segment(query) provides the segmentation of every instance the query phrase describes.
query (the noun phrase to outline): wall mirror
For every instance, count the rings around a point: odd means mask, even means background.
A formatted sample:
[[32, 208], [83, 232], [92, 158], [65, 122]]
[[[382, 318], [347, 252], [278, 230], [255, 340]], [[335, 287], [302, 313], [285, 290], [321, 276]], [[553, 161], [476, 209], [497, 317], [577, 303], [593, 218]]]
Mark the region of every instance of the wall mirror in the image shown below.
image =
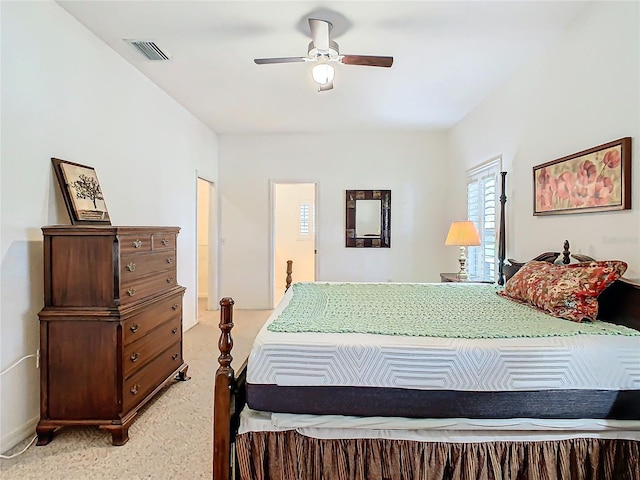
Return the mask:
[[359, 247], [390, 248], [391, 199], [391, 190], [346, 190], [346, 247]]

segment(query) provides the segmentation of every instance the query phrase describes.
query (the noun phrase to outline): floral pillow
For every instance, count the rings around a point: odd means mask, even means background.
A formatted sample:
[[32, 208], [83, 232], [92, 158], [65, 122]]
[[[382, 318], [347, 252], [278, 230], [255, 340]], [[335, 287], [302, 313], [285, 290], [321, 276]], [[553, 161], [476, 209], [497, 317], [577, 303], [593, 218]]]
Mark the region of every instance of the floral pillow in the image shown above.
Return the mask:
[[596, 321], [598, 310], [597, 296], [603, 291], [614, 281], [624, 274], [627, 268], [627, 263], [620, 261], [604, 261], [584, 262], [566, 265], [557, 265], [542, 261], [529, 261], [516, 274], [507, 281], [504, 290], [498, 293], [503, 296], [538, 308], [554, 316], [568, 319], [578, 322], [585, 320]]

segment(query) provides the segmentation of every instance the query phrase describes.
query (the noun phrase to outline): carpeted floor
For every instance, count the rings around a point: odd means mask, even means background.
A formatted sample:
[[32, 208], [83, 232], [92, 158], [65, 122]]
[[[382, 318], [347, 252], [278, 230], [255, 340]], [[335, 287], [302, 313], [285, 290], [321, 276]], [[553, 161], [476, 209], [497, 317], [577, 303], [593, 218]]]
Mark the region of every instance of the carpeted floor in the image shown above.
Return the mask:
[[[199, 317], [199, 324], [185, 333], [183, 346], [185, 362], [189, 365], [188, 373], [191, 377], [190, 381], [171, 383], [141, 410], [129, 430], [130, 442], [120, 447], [111, 446], [111, 436], [95, 427], [71, 427], [61, 429], [49, 445], [38, 447], [33, 445], [24, 453], [13, 459], [0, 461], [0, 475], [1, 479], [96, 480], [179, 479], [192, 480], [212, 478], [212, 430], [213, 384], [218, 355], [217, 344], [220, 332], [218, 326], [219, 312], [204, 312]], [[234, 342], [232, 367], [238, 368], [249, 352], [252, 341], [271, 311], [237, 310], [233, 313], [235, 326], [232, 332]], [[20, 451], [29, 443], [29, 439], [4, 455]]]

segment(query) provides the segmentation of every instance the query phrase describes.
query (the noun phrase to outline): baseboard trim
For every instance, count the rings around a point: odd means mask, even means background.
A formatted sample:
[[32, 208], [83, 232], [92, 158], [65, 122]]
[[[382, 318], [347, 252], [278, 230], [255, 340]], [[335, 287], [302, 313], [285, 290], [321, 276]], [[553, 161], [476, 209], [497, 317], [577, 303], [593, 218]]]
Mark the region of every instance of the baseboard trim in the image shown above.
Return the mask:
[[6, 435], [0, 436], [0, 451], [3, 454], [13, 448], [21, 442], [35, 435], [35, 430], [40, 417], [36, 416], [24, 424]]

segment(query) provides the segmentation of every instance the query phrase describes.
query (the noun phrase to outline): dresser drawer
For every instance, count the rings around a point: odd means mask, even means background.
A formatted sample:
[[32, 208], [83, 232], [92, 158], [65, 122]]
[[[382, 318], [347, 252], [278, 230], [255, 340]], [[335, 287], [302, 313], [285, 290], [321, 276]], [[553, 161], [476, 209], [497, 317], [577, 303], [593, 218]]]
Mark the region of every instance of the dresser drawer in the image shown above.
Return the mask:
[[141, 312], [124, 321], [124, 345], [127, 345], [145, 337], [147, 333], [154, 329], [158, 326], [176, 317], [181, 317], [182, 313], [182, 293], [180, 293], [160, 301], [147, 308]]
[[123, 363], [124, 377], [128, 377], [148, 363], [157, 355], [173, 344], [181, 339], [181, 319], [179, 313], [172, 320], [159, 326], [140, 339], [126, 346], [124, 350], [124, 358]]
[[138, 235], [122, 235], [118, 237], [120, 245], [120, 253], [123, 255], [129, 253], [139, 253], [151, 251], [152, 246], [151, 235], [147, 234], [142, 234]]
[[135, 278], [130, 280], [121, 281], [120, 296], [120, 303], [123, 305], [133, 302], [150, 295], [159, 292], [175, 287], [177, 285], [176, 276], [176, 269], [175, 264], [171, 269], [142, 277]]
[[178, 340], [176, 343], [156, 357], [152, 362], [124, 381], [123, 388], [123, 411], [127, 412], [141, 401], [155, 388], [162, 382], [167, 379], [170, 374], [179, 368], [182, 364], [181, 348], [181, 344]]
[[151, 273], [173, 268], [176, 263], [176, 250], [166, 250], [166, 251], [141, 255], [131, 254], [122, 256], [120, 268], [120, 277], [121, 281], [130, 281], [144, 275]]
[[166, 234], [160, 233], [152, 235], [152, 248], [155, 252], [157, 250], [168, 249], [176, 249], [176, 234]]

